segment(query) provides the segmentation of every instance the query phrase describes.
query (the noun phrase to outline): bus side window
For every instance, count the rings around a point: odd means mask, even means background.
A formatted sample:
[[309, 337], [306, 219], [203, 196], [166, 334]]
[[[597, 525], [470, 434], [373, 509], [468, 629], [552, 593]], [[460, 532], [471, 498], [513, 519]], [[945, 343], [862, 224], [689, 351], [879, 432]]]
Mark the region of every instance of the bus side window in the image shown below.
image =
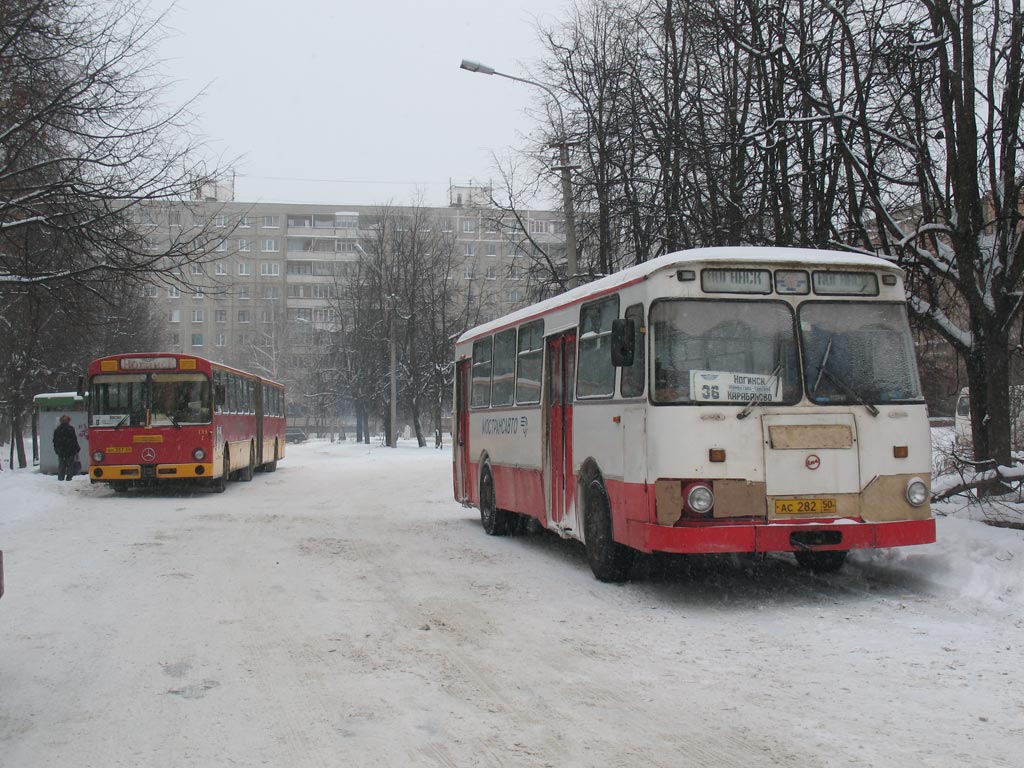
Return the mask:
[[224, 383], [217, 383], [215, 386], [215, 400], [216, 412], [219, 413], [223, 412], [226, 399], [226, 393]]

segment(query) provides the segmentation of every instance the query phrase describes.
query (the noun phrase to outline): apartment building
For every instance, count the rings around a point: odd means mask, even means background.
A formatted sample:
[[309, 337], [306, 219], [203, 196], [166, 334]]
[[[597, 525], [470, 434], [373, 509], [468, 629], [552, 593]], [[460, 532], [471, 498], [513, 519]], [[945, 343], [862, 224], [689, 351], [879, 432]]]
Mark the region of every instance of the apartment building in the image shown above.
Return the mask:
[[[335, 320], [335, 291], [352, 271], [380, 225], [382, 206], [341, 204], [249, 203], [211, 199], [156, 205], [141, 214], [151, 242], [165, 241], [202, 224], [224, 232], [224, 238], [215, 240], [210, 264], [189, 266], [188, 282], [200, 287], [191, 291], [164, 285], [149, 285], [145, 291], [153, 300], [153, 311], [164, 320], [166, 350], [194, 353], [244, 369], [265, 371], [286, 382], [302, 377], [302, 369], [311, 364], [300, 340], [317, 331], [331, 331]], [[487, 205], [479, 187], [451, 187], [448, 206], [423, 208], [388, 206], [391, 217], [426, 213], [441, 231], [453, 238], [461, 264], [461, 284], [467, 293], [486, 291], [489, 298], [481, 320], [490, 319], [541, 298], [540, 286], [530, 279], [533, 250], [540, 246], [558, 262], [564, 261], [564, 228], [561, 211], [519, 211], [517, 217]]]

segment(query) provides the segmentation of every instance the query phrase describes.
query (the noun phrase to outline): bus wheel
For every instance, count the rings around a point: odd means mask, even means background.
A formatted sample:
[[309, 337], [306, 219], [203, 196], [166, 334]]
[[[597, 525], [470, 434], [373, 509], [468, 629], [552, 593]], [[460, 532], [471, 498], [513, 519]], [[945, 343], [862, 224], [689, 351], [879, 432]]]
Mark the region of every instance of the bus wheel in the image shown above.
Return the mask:
[[489, 535], [496, 536], [507, 535], [509, 526], [509, 512], [497, 509], [493, 478], [489, 466], [485, 466], [481, 475], [480, 486], [480, 513], [483, 530]]
[[798, 564], [805, 569], [817, 573], [831, 573], [839, 570], [847, 557], [848, 551], [840, 550], [830, 551], [798, 551], [794, 553]]
[[588, 560], [595, 577], [602, 582], [622, 582], [628, 578], [635, 554], [633, 549], [614, 541], [609, 503], [605, 489], [600, 479], [593, 479], [587, 489], [584, 525], [585, 545]]
[[222, 463], [222, 471], [220, 476], [215, 478], [211, 478], [209, 482], [211, 490], [215, 493], [222, 493], [226, 490], [230, 465], [228, 449], [225, 444]]
[[238, 474], [238, 479], [244, 482], [250, 482], [253, 478], [255, 467], [254, 449], [250, 442], [248, 463], [246, 467], [240, 470]]
[[272, 472], [276, 471], [277, 466], [278, 446], [275, 440], [274, 451], [274, 459], [271, 461], [266, 463], [263, 468], [264, 472]]
[[115, 481], [110, 483], [112, 490], [116, 493], [125, 493], [128, 489], [128, 481]]

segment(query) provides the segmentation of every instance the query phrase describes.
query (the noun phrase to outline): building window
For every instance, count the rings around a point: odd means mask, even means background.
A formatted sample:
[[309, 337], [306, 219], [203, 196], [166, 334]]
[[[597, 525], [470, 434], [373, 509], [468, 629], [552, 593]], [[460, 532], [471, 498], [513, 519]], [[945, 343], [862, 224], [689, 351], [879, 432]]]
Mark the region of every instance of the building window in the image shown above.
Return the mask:
[[251, 273], [251, 269], [249, 264], [245, 262], [240, 262], [238, 265], [238, 276], [249, 276]]
[[279, 228], [278, 217], [274, 215], [264, 215], [262, 218], [262, 226], [266, 228]]
[[181, 211], [174, 210], [169, 212], [169, 226], [181, 226]]
[[262, 242], [262, 246], [261, 248], [262, 252], [278, 252], [279, 248], [277, 239], [271, 239], [264, 239]]
[[549, 232], [549, 222], [540, 220], [531, 219], [529, 222], [529, 230], [531, 234], [545, 234]]
[[251, 228], [251, 221], [249, 215], [241, 215], [239, 219], [239, 228]]
[[170, 345], [173, 347], [180, 347], [180, 333], [170, 333]]
[[223, 309], [217, 309], [214, 316], [217, 323], [227, 323], [227, 310]]
[[247, 239], [238, 239], [238, 252], [250, 252], [252, 247], [251, 241]]
[[169, 286], [167, 289], [168, 298], [175, 299], [180, 297], [180, 289], [175, 286]]
[[226, 252], [227, 248], [226, 240], [222, 239], [217, 242], [215, 248], [215, 252]]
[[312, 228], [313, 224], [312, 215], [308, 214], [288, 214], [287, 219], [287, 225], [291, 228]]
[[199, 333], [191, 334], [191, 347], [203, 347], [203, 334]]
[[273, 323], [273, 312], [270, 310], [262, 310], [260, 314], [260, 319], [262, 323]]
[[464, 247], [464, 254], [466, 257], [470, 257], [474, 256], [474, 243], [466, 243]]
[[486, 268], [486, 274], [485, 276], [487, 280], [495, 280], [497, 276], [496, 271], [496, 266], [492, 265]]
[[168, 317], [168, 321], [172, 323], [180, 323], [180, 310], [176, 309], [170, 309]]
[[222, 262], [218, 262], [215, 266], [214, 270], [216, 275], [223, 276], [227, 274], [226, 265]]
[[249, 286], [238, 286], [238, 296], [239, 300], [251, 300], [251, 291]]
[[201, 264], [193, 263], [190, 266], [190, 273], [193, 275], [200, 275], [203, 273]]
[[272, 262], [262, 262], [260, 266], [260, 272], [261, 276], [280, 276], [280, 271], [281, 267], [280, 263]]
[[204, 322], [204, 313], [203, 309], [193, 309], [191, 314], [192, 322], [195, 323], [200, 323]]
[[263, 300], [276, 301], [280, 299], [280, 288], [277, 286], [264, 286], [262, 296]]
[[156, 298], [158, 295], [158, 290], [157, 286], [153, 285], [147, 285], [143, 287], [143, 296], [150, 298]]
[[463, 280], [472, 280], [474, 277], [474, 270], [472, 265], [464, 265]]
[[193, 296], [194, 299], [201, 300], [204, 298], [204, 289], [199, 287], [194, 289]]
[[476, 222], [473, 220], [467, 219], [463, 220], [462, 231], [464, 233], [474, 233], [476, 230]]
[[227, 225], [227, 216], [224, 214], [219, 214], [214, 217], [214, 223], [215, 227], [222, 228]]
[[249, 310], [238, 310], [238, 323], [249, 323], [250, 319]]
[[226, 335], [222, 333], [216, 334], [216, 343], [215, 341], [216, 346], [221, 347], [225, 346], [226, 342]]

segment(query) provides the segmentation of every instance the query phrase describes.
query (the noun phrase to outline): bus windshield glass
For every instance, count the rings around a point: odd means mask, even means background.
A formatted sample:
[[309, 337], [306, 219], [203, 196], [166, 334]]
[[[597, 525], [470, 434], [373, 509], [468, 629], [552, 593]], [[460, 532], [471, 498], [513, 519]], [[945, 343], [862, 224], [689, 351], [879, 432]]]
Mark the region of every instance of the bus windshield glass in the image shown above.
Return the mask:
[[151, 426], [163, 426], [210, 423], [211, 417], [211, 392], [208, 379], [201, 373], [157, 373], [151, 374], [101, 374], [93, 377], [90, 390], [91, 426], [120, 428], [147, 426], [147, 417]]
[[728, 403], [737, 404], [764, 403], [796, 403], [801, 397], [800, 372], [793, 312], [787, 304], [773, 301], [695, 300], [665, 300], [654, 303], [651, 310], [654, 381], [653, 400], [657, 403]]
[[904, 305], [892, 303], [864, 302], [806, 302], [799, 309], [800, 333], [804, 356], [805, 383], [808, 399], [819, 404], [854, 404], [860, 402], [875, 404], [921, 400], [921, 394], [911, 335]]

